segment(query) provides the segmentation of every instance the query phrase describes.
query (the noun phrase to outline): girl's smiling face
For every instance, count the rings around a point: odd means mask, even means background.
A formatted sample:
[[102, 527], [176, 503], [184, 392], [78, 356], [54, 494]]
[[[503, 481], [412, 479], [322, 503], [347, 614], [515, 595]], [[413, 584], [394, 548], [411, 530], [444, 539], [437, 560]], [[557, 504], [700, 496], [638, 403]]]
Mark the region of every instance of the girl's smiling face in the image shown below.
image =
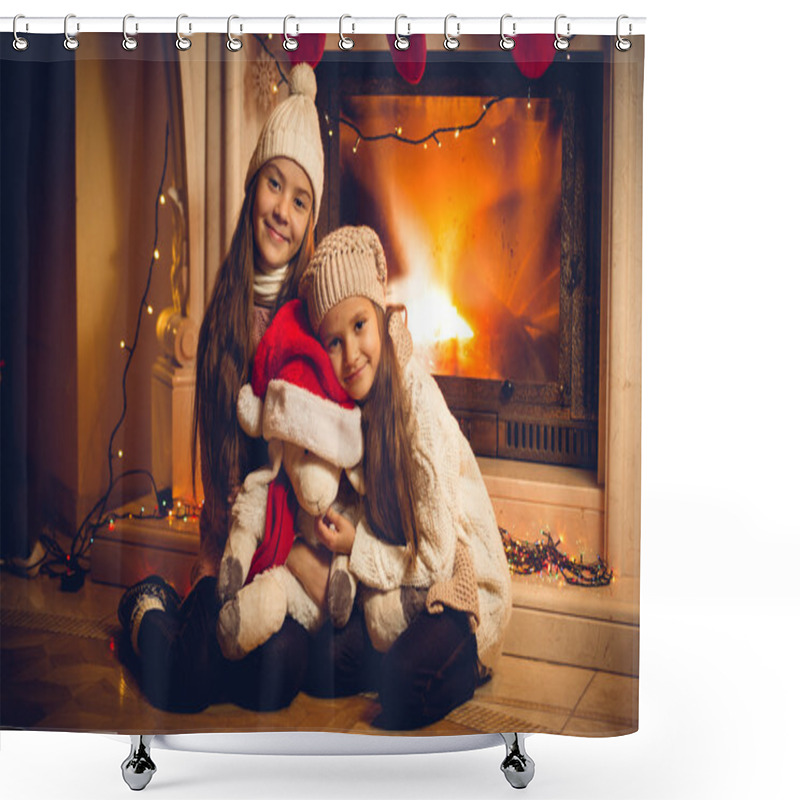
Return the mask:
[[252, 217], [254, 236], [256, 269], [261, 272], [270, 272], [287, 264], [299, 250], [308, 227], [313, 209], [313, 191], [306, 172], [295, 162], [283, 156], [268, 161], [256, 176], [257, 185]]
[[357, 402], [362, 402], [371, 389], [380, 360], [381, 350], [381, 335], [376, 310], [371, 300], [359, 295], [342, 300], [327, 313], [320, 324], [319, 337], [328, 354], [338, 381], [350, 397]]

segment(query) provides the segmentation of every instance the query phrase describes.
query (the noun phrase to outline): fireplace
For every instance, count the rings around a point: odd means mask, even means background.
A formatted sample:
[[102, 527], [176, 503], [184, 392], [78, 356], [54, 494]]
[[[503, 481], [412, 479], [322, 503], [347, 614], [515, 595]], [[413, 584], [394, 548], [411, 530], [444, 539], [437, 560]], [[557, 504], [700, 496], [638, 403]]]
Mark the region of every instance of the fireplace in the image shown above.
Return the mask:
[[502, 53], [491, 63], [454, 62], [447, 54], [431, 54], [421, 83], [411, 87], [397, 75], [387, 52], [381, 60], [373, 52], [369, 61], [329, 54], [318, 67], [318, 105], [326, 110], [329, 133], [323, 229], [343, 224], [367, 224], [377, 229], [386, 250], [389, 267], [389, 301], [405, 303], [416, 350], [426, 361], [477, 455], [597, 469], [598, 455], [601, 150], [602, 145], [603, 63], [585, 53], [580, 63], [554, 62], [541, 79], [530, 81]]

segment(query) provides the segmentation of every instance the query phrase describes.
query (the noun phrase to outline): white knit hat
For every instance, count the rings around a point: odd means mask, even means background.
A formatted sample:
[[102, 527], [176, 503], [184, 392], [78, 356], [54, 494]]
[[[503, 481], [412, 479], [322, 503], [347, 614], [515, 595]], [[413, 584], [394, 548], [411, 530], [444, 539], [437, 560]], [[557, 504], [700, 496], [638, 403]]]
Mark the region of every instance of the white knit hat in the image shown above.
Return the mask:
[[[356, 296], [367, 297], [385, 312], [386, 307], [387, 263], [383, 248], [377, 233], [368, 226], [344, 226], [325, 236], [319, 244], [301, 279], [299, 293], [306, 301], [310, 323], [316, 334], [326, 313], [342, 301]], [[403, 367], [410, 357], [412, 348], [410, 335], [400, 314], [393, 312], [389, 324], [389, 332], [392, 338], [399, 363]]]
[[317, 333], [322, 320], [329, 310], [343, 300], [356, 296], [362, 296], [374, 301], [382, 310], [386, 309], [385, 292], [387, 280], [387, 267], [385, 255], [377, 233], [368, 226], [344, 226], [327, 235], [319, 244], [301, 280], [300, 295], [306, 299], [311, 326]]
[[319, 217], [324, 179], [324, 155], [315, 100], [317, 91], [316, 79], [312, 68], [306, 63], [299, 63], [291, 71], [288, 79], [290, 95], [273, 109], [262, 130], [250, 161], [245, 182], [245, 191], [264, 164], [273, 158], [284, 157], [295, 161], [306, 173], [311, 183], [314, 194], [315, 225]]

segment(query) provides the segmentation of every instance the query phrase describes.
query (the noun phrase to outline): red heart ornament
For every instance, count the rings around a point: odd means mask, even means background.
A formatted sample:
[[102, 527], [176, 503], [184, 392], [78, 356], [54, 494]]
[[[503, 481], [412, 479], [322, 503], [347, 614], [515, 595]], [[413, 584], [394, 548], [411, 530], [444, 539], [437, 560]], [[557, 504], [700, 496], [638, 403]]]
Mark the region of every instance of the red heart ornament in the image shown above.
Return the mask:
[[293, 65], [303, 62], [308, 63], [313, 69], [317, 66], [323, 56], [326, 35], [321, 33], [314, 33], [310, 34], [300, 34], [294, 38], [298, 43], [298, 47], [292, 51], [288, 51], [290, 61]]
[[394, 46], [395, 36], [387, 35], [391, 57], [398, 72], [409, 84], [414, 85], [418, 84], [423, 76], [426, 64], [427, 50], [425, 36], [420, 34], [408, 36], [409, 46], [406, 50], [399, 50]]
[[526, 78], [533, 79], [540, 78], [551, 64], [555, 54], [552, 36], [547, 34], [531, 34], [515, 36], [515, 45], [512, 51], [514, 59], [521, 72]]

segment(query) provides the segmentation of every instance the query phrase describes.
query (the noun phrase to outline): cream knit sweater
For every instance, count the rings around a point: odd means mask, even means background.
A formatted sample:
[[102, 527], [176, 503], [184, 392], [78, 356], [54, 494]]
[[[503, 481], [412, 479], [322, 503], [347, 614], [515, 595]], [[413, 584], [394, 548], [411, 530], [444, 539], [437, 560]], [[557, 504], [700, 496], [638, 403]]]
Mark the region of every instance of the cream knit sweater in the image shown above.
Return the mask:
[[412, 357], [402, 374], [412, 414], [410, 432], [420, 507], [418, 511], [420, 526], [417, 558], [411, 563], [406, 547], [387, 544], [374, 535], [363, 518], [357, 525], [350, 563], [353, 574], [368, 587], [386, 591], [404, 585], [427, 588], [453, 576], [457, 540], [469, 547], [478, 585], [480, 624], [476, 633], [480, 659], [488, 666], [499, 656], [511, 612], [511, 586], [508, 566], [491, 502], [474, 455], [457, 422], [449, 410], [438, 386], [417, 359]]

